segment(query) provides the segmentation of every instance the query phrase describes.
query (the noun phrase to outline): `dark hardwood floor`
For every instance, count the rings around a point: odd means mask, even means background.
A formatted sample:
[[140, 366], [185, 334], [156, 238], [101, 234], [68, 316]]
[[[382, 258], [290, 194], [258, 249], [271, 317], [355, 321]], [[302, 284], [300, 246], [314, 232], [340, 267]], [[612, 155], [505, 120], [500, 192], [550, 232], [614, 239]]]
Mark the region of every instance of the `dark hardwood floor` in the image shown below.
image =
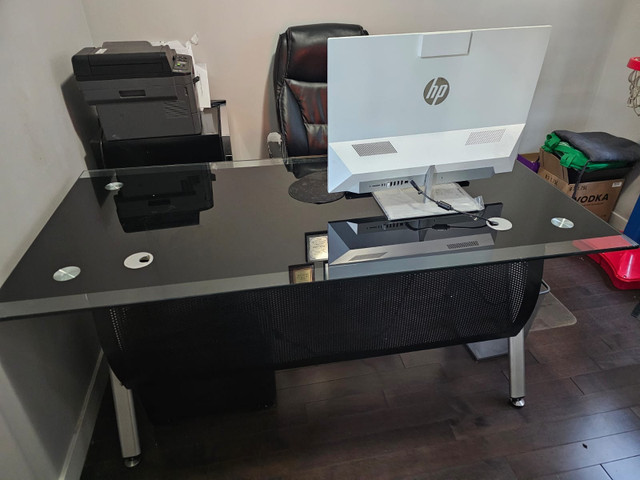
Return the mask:
[[544, 277], [554, 295], [578, 317], [575, 325], [530, 333], [527, 339], [527, 405], [520, 410], [508, 405], [508, 363], [506, 357], [476, 362], [462, 346], [277, 372], [277, 406], [263, 411], [218, 414], [177, 422], [171, 425], [152, 426], [139, 411], [143, 457], [140, 466], [127, 470], [121, 462], [110, 390], [105, 396], [82, 477], [86, 479], [271, 479], [287, 479], [506, 480], [510, 479], [607, 480], [640, 479], [640, 322], [630, 314], [640, 299], [637, 290], [616, 290], [599, 266], [584, 256], [546, 261]]

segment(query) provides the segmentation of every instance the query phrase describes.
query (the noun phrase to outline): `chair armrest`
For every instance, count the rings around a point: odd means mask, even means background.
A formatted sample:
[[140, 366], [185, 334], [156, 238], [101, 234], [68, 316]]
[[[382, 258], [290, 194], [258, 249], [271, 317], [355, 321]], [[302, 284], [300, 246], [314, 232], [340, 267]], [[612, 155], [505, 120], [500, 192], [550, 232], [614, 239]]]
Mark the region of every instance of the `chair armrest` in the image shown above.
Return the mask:
[[283, 153], [282, 138], [280, 132], [270, 132], [267, 137], [267, 146], [270, 159], [271, 158], [283, 158]]

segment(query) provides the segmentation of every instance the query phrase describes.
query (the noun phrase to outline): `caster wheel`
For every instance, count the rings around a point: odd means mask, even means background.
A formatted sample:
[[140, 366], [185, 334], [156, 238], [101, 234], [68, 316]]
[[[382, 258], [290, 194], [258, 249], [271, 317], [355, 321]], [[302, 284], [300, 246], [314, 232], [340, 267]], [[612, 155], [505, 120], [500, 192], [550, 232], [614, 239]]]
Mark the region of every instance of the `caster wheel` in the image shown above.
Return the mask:
[[518, 408], [521, 408], [525, 406], [525, 401], [524, 397], [521, 397], [517, 398], [512, 398], [511, 397], [510, 402], [514, 407]]

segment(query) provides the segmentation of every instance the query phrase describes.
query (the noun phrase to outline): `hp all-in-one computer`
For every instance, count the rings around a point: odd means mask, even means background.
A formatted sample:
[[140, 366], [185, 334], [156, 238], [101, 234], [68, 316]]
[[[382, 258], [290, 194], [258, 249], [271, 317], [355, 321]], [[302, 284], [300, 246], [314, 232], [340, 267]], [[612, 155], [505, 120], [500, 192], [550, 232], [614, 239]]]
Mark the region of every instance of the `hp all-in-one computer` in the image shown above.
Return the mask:
[[328, 39], [328, 191], [362, 193], [409, 187], [412, 180], [429, 192], [431, 185], [485, 178], [494, 174], [511, 171], [542, 66], [550, 34], [550, 26], [525, 27], [335, 38]]

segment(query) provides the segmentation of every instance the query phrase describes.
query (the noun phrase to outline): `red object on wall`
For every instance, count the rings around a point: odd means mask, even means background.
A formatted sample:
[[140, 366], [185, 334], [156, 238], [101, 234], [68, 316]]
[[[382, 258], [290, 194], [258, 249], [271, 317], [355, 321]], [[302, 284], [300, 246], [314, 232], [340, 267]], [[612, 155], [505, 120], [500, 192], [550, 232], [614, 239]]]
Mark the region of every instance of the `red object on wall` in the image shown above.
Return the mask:
[[601, 265], [610, 278], [615, 287], [619, 289], [640, 289], [640, 258], [637, 251], [633, 250], [625, 250], [621, 251], [610, 252], [588, 255], [594, 260]]
[[628, 62], [627, 67], [630, 68], [634, 70], [640, 70], [640, 57], [631, 57]]

